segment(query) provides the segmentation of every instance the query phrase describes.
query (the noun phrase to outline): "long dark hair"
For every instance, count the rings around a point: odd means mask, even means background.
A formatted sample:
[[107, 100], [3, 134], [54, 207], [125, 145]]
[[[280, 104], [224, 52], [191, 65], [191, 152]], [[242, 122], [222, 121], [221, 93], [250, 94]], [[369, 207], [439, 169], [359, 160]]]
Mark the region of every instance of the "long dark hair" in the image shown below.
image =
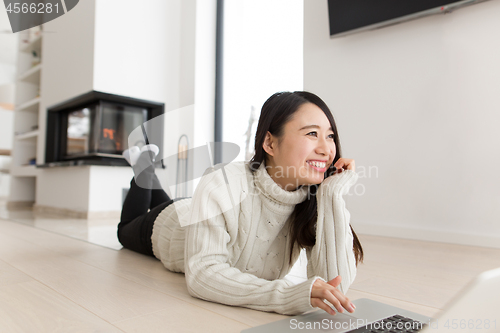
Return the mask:
[[[284, 134], [284, 127], [287, 122], [290, 121], [293, 115], [303, 104], [312, 103], [319, 107], [324, 113], [328, 119], [332, 127], [334, 134], [334, 141], [336, 145], [336, 155], [334, 160], [325, 173], [325, 179], [336, 171], [334, 164], [341, 156], [341, 149], [339, 137], [335, 122], [332, 114], [328, 107], [323, 100], [313, 93], [302, 91], [296, 91], [294, 92], [279, 92], [272, 95], [264, 104], [262, 108], [255, 137], [255, 153], [250, 162], [250, 166], [253, 171], [257, 170], [262, 162], [266, 162], [267, 158], [267, 154], [263, 148], [263, 144], [268, 131], [277, 138], [279, 144]], [[317, 205], [316, 194], [319, 184], [308, 186], [309, 193], [305, 201], [296, 205], [291, 215], [290, 232], [291, 237], [290, 262], [291, 263], [293, 251], [296, 246], [300, 248], [311, 247], [316, 244], [315, 229], [317, 218]], [[353, 249], [356, 261], [356, 265], [363, 260], [363, 250], [360, 242], [351, 225], [351, 229], [353, 236]]]

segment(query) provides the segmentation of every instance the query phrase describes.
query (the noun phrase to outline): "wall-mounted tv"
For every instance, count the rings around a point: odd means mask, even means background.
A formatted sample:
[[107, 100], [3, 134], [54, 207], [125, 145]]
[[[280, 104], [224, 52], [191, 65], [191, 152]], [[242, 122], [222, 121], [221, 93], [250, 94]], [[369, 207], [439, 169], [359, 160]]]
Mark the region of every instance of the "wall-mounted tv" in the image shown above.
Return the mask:
[[375, 29], [430, 15], [441, 13], [448, 13], [458, 8], [486, 1], [488, 0], [328, 0], [330, 34], [331, 38], [339, 37], [362, 31]]

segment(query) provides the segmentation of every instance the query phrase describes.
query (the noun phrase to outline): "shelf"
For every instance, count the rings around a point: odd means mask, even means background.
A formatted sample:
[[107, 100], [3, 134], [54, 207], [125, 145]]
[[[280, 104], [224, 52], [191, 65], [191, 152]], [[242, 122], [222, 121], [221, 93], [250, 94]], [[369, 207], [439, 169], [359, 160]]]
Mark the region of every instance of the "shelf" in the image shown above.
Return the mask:
[[27, 111], [38, 112], [39, 110], [40, 97], [37, 97], [20, 105], [15, 109], [18, 111]]
[[41, 39], [42, 35], [41, 34], [38, 36], [33, 40], [27, 43], [22, 44], [20, 47], [20, 51], [23, 52], [30, 52], [33, 50], [40, 50], [41, 48]]
[[16, 140], [25, 140], [38, 137], [39, 131], [40, 130], [34, 130], [29, 132], [17, 135], [15, 137]]
[[[43, 102], [41, 96], [41, 76], [43, 68], [42, 60], [42, 32], [34, 33], [39, 27], [28, 31], [28, 35], [23, 34], [18, 36], [17, 67], [14, 114], [14, 131], [22, 132], [13, 136], [13, 148], [11, 154], [12, 162], [10, 172], [11, 176], [11, 190], [10, 195], [20, 202], [34, 202], [38, 176], [40, 172], [35, 164], [37, 157], [41, 155], [38, 138], [45, 134], [37, 127], [40, 123], [40, 109]], [[27, 38], [31, 39], [25, 42]]]
[[39, 64], [31, 68], [19, 76], [18, 79], [20, 81], [25, 81], [33, 83], [39, 84], [40, 80], [40, 74], [42, 66], [41, 62]]
[[37, 174], [37, 170], [35, 165], [23, 165], [19, 166], [13, 166], [11, 169], [11, 174], [12, 176], [23, 177], [35, 177]]
[[14, 110], [14, 105], [9, 103], [0, 103], [0, 110], [5, 110], [10, 111]]

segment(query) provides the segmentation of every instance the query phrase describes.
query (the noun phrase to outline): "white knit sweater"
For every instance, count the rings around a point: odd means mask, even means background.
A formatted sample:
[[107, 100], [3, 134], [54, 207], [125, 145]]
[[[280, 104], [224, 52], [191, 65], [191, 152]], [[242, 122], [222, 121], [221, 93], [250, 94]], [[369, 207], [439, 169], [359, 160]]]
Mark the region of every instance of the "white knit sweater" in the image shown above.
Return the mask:
[[300, 314], [313, 309], [310, 303], [310, 294], [313, 283], [318, 278], [328, 281], [341, 274], [342, 280], [339, 289], [345, 294], [355, 278], [356, 270], [353, 248], [353, 236], [349, 227], [350, 215], [346, 208], [343, 197], [359, 177], [354, 171], [348, 170], [325, 179], [319, 187], [317, 194], [318, 216], [316, 231], [316, 244], [307, 250], [308, 263], [307, 268], [308, 280], [298, 285], [284, 279], [301, 252], [296, 248], [292, 256], [292, 265], [289, 264], [290, 243], [288, 219], [296, 204], [303, 202], [308, 196], [307, 186], [294, 191], [285, 191], [273, 181], [263, 163], [254, 174], [246, 162], [234, 162], [224, 166], [220, 165], [208, 169], [200, 181], [192, 198], [178, 201], [164, 209], [157, 218], [154, 224], [152, 239], [154, 255], [171, 271], [185, 273], [188, 290], [192, 296], [215, 302], [290, 315]]

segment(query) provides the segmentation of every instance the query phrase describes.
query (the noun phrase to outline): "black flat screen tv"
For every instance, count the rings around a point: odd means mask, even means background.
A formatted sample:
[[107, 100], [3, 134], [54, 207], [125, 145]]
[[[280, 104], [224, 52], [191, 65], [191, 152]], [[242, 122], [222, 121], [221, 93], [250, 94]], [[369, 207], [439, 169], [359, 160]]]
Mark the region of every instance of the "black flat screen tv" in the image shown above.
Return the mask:
[[448, 13], [458, 8], [477, 3], [486, 1], [488, 0], [328, 0], [329, 24], [331, 38], [339, 37], [362, 31], [375, 29], [414, 19], [421, 17], [441, 13]]

